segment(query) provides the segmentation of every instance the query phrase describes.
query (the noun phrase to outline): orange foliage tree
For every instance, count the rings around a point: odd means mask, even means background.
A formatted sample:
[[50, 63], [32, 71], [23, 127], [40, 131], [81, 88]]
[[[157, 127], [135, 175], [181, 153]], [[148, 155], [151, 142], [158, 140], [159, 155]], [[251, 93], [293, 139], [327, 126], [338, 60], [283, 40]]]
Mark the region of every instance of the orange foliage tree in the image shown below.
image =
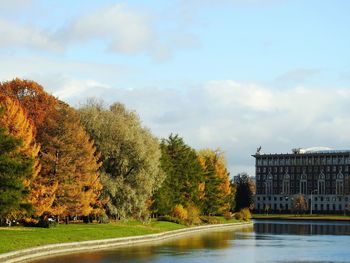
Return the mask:
[[55, 196], [55, 192], [58, 184], [56, 178], [50, 178], [46, 172], [48, 169], [44, 166], [45, 154], [51, 150], [47, 148], [47, 141], [51, 140], [53, 136], [49, 132], [57, 129], [57, 125], [55, 120], [57, 99], [45, 92], [43, 88], [34, 81], [15, 79], [8, 82], [2, 82], [0, 85], [0, 94], [4, 97], [6, 97], [19, 104], [28, 118], [29, 122], [33, 124], [32, 129], [32, 136], [35, 136], [35, 140], [41, 147], [39, 153], [40, 164], [37, 164], [36, 175], [31, 184], [29, 198], [35, 209], [35, 215], [40, 216], [45, 213], [49, 213]]
[[63, 103], [59, 103], [58, 109], [60, 117], [59, 121], [60, 133], [56, 140], [52, 142], [52, 147], [56, 148], [55, 164], [54, 169], [54, 175], [59, 181], [56, 197], [53, 206], [53, 213], [59, 216], [85, 216], [93, 214], [102, 214], [102, 201], [99, 199], [102, 188], [99, 171], [101, 164], [93, 142], [88, 136], [80, 122], [80, 120], [74, 109]]
[[[46, 187], [41, 181], [42, 179], [38, 176], [41, 169], [41, 165], [38, 158], [40, 147], [40, 145], [35, 142], [34, 131], [35, 128], [20, 105], [18, 101], [2, 94], [0, 94], [0, 106], [4, 109], [4, 113], [1, 115], [0, 122], [1, 126], [6, 127], [9, 133], [17, 138], [21, 139], [22, 143], [19, 151], [34, 160], [32, 173], [32, 177], [24, 183], [29, 189], [28, 201], [32, 204], [36, 215], [41, 215], [42, 213], [43, 207], [49, 208], [53, 202], [52, 187]], [[42, 198], [44, 194], [48, 196], [46, 198]]]

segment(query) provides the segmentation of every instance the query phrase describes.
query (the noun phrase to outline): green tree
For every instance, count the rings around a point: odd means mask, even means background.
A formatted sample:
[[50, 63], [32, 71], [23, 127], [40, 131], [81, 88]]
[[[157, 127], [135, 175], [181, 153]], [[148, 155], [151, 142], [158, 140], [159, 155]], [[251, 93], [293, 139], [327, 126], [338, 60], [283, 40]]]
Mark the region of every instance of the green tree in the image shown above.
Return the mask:
[[194, 205], [199, 208], [200, 207], [199, 186], [203, 178], [203, 170], [198, 160], [198, 157], [195, 150], [189, 146], [177, 135], [170, 135], [168, 139], [163, 139], [161, 143], [162, 156], [161, 159], [161, 166], [166, 175], [166, 177], [162, 186], [155, 194], [155, 201], [153, 205], [154, 211], [163, 215], [170, 214], [174, 207], [179, 204], [185, 207]]
[[204, 179], [202, 190], [203, 191], [202, 195], [201, 202], [202, 213], [206, 215], [214, 215], [219, 213], [220, 209], [224, 204], [226, 200], [220, 198], [221, 191], [220, 187], [222, 183], [222, 178], [218, 177], [216, 173], [214, 160], [209, 156], [199, 155], [199, 160], [201, 164], [204, 171], [203, 177]]
[[235, 177], [234, 184], [236, 185], [235, 204], [235, 211], [239, 211], [242, 209], [247, 208], [252, 209], [254, 204], [254, 183], [251, 179], [248, 174], [244, 173], [240, 174]]
[[149, 215], [148, 202], [155, 190], [159, 188], [164, 179], [164, 175], [160, 167], [159, 161], [161, 156], [158, 139], [153, 136], [149, 130], [141, 126], [139, 118], [135, 112], [127, 110], [122, 104], [118, 103], [113, 104], [109, 109], [104, 108], [101, 103], [94, 101], [88, 101], [79, 111], [83, 125], [85, 126], [87, 131], [94, 141], [97, 149], [101, 153], [102, 169], [102, 174], [101, 179], [104, 189], [104, 194], [109, 200], [106, 206], [107, 213], [118, 218], [124, 218], [131, 217], [143, 219]]
[[12, 213], [15, 213], [22, 210], [29, 210], [30, 206], [26, 201], [26, 197], [28, 193], [28, 188], [24, 185], [25, 180], [29, 180], [32, 176], [33, 160], [27, 156], [17, 151], [17, 149], [22, 145], [22, 141], [8, 134], [4, 128], [0, 128], [0, 221], [2, 221]]

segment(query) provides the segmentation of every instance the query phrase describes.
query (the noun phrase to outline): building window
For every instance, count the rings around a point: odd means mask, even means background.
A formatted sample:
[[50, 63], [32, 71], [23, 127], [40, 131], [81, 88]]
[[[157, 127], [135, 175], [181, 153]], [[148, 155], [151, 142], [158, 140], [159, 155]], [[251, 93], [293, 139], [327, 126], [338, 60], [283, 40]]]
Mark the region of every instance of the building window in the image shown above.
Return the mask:
[[267, 195], [271, 195], [272, 193], [272, 181], [266, 181], [265, 186], [266, 187], [265, 191]]
[[306, 195], [307, 193], [307, 181], [305, 180], [301, 180], [300, 183], [300, 193]]
[[341, 180], [337, 180], [336, 183], [336, 194], [339, 195], [343, 195], [343, 181]]
[[318, 180], [318, 194], [323, 195], [325, 194], [325, 181], [323, 180]]
[[283, 183], [282, 190], [283, 194], [289, 195], [290, 191], [290, 181], [288, 180], [284, 180]]

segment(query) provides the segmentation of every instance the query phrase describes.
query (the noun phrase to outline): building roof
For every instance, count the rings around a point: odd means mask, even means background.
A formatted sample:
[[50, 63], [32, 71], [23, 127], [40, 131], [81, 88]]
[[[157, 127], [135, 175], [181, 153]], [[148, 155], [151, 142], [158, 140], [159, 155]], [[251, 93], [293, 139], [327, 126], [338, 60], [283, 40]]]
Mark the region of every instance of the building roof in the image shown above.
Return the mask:
[[294, 148], [291, 153], [280, 153], [282, 154], [274, 153], [270, 153], [268, 154], [261, 152], [260, 151], [253, 155], [252, 154], [253, 157], [264, 156], [277, 156], [275, 155], [282, 156], [301, 155], [307, 155], [324, 154], [328, 154], [332, 155], [337, 154], [342, 154], [342, 153], [346, 154], [350, 154], [350, 150], [335, 150], [328, 147], [324, 147], [318, 146], [320, 147], [300, 148]]

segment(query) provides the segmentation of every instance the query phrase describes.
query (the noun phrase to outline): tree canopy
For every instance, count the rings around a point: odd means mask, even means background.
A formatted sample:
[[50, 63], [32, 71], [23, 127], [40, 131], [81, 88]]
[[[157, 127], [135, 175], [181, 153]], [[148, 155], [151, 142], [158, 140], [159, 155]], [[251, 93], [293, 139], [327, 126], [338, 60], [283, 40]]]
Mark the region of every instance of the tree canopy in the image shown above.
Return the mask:
[[149, 130], [141, 126], [141, 123], [136, 113], [132, 111], [128, 111], [122, 104], [118, 103], [113, 104], [109, 109], [104, 108], [101, 104], [94, 101], [89, 101], [82, 107], [79, 110], [82, 122], [90, 136], [93, 138], [97, 149], [101, 155], [102, 167], [102, 173], [101, 177], [105, 195], [109, 200], [106, 206], [106, 210], [108, 214], [121, 218], [131, 217], [140, 218], [148, 216], [148, 206], [147, 202], [151, 197], [155, 190], [159, 188], [164, 178], [163, 173], [159, 165], [159, 161], [161, 154], [158, 140], [151, 134]]

